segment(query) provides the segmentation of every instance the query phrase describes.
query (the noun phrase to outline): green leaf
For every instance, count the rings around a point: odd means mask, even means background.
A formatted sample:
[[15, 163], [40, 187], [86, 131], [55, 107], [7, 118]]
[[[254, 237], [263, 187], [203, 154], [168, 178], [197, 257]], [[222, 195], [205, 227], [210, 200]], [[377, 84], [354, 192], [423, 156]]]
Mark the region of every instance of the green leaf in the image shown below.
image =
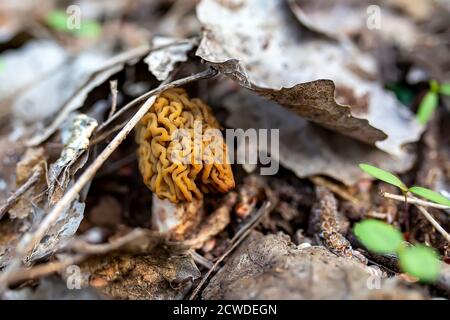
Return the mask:
[[69, 30], [67, 26], [67, 21], [68, 17], [66, 13], [64, 11], [60, 10], [52, 10], [46, 17], [46, 22], [48, 26], [57, 31], [62, 31], [66, 32]]
[[436, 203], [444, 205], [450, 207], [450, 199], [447, 198], [436, 192], [426, 188], [415, 186], [411, 188], [410, 187], [409, 191], [419, 196]]
[[401, 181], [398, 177], [391, 173], [373, 166], [366, 164], [359, 164], [360, 169], [372, 176], [380, 180], [390, 184], [396, 186], [402, 190], [402, 191], [407, 192], [408, 190], [407, 186]]
[[102, 28], [100, 24], [94, 21], [85, 21], [83, 22], [82, 22], [80, 27], [79, 29], [75, 29], [74, 28], [73, 33], [77, 36], [85, 38], [97, 38], [101, 35], [102, 31]]
[[403, 237], [401, 233], [396, 229], [390, 225], [380, 221], [369, 219], [356, 224], [354, 228], [354, 232], [357, 237], [363, 244], [366, 247], [371, 251], [382, 254], [387, 253], [395, 253], [403, 241]]
[[444, 95], [449, 96], [450, 96], [450, 83], [446, 83], [448, 84], [443, 84], [440, 86], [440, 90], [439, 92]]
[[422, 124], [426, 124], [429, 121], [433, 114], [438, 104], [438, 94], [435, 92], [429, 91], [422, 100], [418, 110], [417, 117], [418, 121]]
[[437, 280], [439, 276], [440, 271], [441, 263], [436, 252], [432, 249], [423, 245], [417, 245], [412, 247], [404, 248], [399, 252], [399, 263], [402, 270], [411, 275], [419, 279], [423, 282], [433, 282]]
[[99, 37], [102, 31], [101, 25], [95, 21], [81, 21], [79, 28], [68, 28], [67, 21], [69, 17], [64, 11], [60, 10], [53, 10], [47, 15], [46, 20], [47, 25], [53, 29], [60, 32], [67, 32], [79, 37], [88, 38], [95, 38]]
[[430, 91], [435, 93], [439, 93], [440, 89], [440, 85], [436, 80], [432, 80], [429, 82], [430, 90]]

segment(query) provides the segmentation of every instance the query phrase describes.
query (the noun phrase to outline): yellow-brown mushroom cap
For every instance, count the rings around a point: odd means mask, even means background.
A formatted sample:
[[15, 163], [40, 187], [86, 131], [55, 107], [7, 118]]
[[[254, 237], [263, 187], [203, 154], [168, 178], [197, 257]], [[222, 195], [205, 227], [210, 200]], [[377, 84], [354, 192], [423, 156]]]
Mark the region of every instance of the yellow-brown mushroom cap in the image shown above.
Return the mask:
[[235, 186], [233, 175], [228, 159], [227, 147], [220, 132], [219, 125], [210, 108], [199, 99], [190, 99], [184, 89], [177, 88], [165, 91], [157, 99], [149, 111], [138, 124], [136, 138], [139, 145], [138, 154], [139, 168], [146, 186], [161, 199], [167, 199], [175, 203], [182, 201], [191, 201], [195, 198], [202, 199], [203, 193], [211, 191], [227, 192]]

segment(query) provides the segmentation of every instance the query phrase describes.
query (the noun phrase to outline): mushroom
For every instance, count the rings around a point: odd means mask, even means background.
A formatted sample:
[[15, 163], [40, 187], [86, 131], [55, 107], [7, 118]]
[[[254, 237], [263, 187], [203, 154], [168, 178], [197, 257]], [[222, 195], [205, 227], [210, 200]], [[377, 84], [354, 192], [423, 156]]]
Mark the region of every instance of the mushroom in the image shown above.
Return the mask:
[[171, 203], [191, 202], [195, 199], [202, 199], [205, 192], [220, 192], [225, 193], [234, 188], [235, 184], [233, 175], [228, 158], [227, 146], [219, 130], [220, 127], [209, 106], [204, 103], [199, 99], [190, 99], [184, 89], [176, 88], [163, 92], [157, 99], [149, 111], [141, 120], [137, 127], [136, 139], [139, 145], [138, 154], [139, 168], [146, 186], [161, 199], [168, 199]]

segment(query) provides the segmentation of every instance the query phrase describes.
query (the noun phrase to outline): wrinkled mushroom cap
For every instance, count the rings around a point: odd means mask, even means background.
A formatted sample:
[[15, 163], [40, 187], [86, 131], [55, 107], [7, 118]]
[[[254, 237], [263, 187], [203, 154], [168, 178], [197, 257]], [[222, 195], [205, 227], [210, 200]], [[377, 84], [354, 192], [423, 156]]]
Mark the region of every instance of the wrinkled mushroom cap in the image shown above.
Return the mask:
[[233, 175], [228, 159], [227, 147], [219, 130], [219, 124], [212, 113], [210, 108], [199, 99], [190, 99], [182, 88], [166, 90], [159, 96], [147, 114], [143, 117], [138, 125], [136, 138], [139, 145], [138, 154], [139, 166], [145, 185], [161, 199], [167, 199], [174, 203], [182, 201], [192, 201], [194, 197], [200, 200], [205, 192], [227, 192], [235, 186]]

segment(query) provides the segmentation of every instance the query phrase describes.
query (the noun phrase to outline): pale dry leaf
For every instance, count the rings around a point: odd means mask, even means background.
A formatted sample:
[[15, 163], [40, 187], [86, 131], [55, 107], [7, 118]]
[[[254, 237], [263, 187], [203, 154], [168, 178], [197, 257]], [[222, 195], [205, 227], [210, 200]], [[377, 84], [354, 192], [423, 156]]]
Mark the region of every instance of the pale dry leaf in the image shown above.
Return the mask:
[[16, 168], [16, 181], [17, 185], [23, 184], [33, 173], [36, 168], [36, 166], [40, 166], [45, 160], [45, 155], [44, 148], [40, 147], [36, 148], [28, 148], [25, 153], [21, 160], [17, 163]]
[[362, 53], [348, 43], [344, 45], [319, 37], [314, 37], [298, 24], [284, 1], [278, 0], [252, 0], [244, 1], [238, 6], [232, 6], [230, 1], [204, 0], [197, 6], [197, 14], [204, 27], [203, 37], [196, 54], [208, 62], [240, 84], [304, 117], [325, 127], [369, 144], [375, 145], [382, 150], [398, 156], [403, 155], [402, 145], [418, 140], [423, 129], [409, 110], [402, 106], [391, 93], [384, 91], [380, 83], [368, 79], [376, 78], [375, 63], [372, 57]]
[[13, 192], [15, 188], [16, 170], [16, 164], [21, 158], [26, 149], [24, 145], [23, 141], [15, 141], [11, 139], [7, 136], [2, 136], [0, 139], [0, 202], [2, 203], [9, 197], [11, 192]]
[[62, 130], [62, 140], [64, 147], [59, 158], [54, 163], [50, 165], [48, 176], [49, 189], [48, 194], [48, 204], [50, 207], [60, 200], [77, 170], [82, 167], [86, 159], [81, 159], [81, 163], [78, 162], [89, 146], [89, 140], [93, 132], [98, 124], [96, 120], [84, 114], [79, 114], [70, 119], [68, 127]]
[[193, 49], [197, 42], [195, 38], [191, 39], [179, 40], [167, 37], [155, 37], [152, 42], [152, 48], [167, 46], [163, 49], [157, 50], [150, 52], [148, 56], [143, 60], [149, 67], [150, 72], [160, 81], [166, 80], [177, 64], [188, 60], [187, 54]]
[[[23, 184], [38, 170], [44, 171], [46, 163], [44, 148], [40, 147], [38, 148], [28, 148], [21, 160], [16, 164], [16, 185], [19, 186]], [[32, 211], [33, 204], [39, 203], [43, 197], [46, 186], [45, 179], [41, 178], [35, 185], [23, 194], [17, 202], [8, 211], [10, 219], [23, 219], [29, 216]]]
[[[242, 89], [240, 92], [225, 99], [224, 104], [229, 113], [226, 123], [229, 127], [245, 129], [279, 129], [279, 154], [272, 152], [271, 156], [274, 161], [279, 161], [281, 165], [293, 171], [298, 177], [303, 178], [318, 175], [326, 175], [351, 186], [366, 175], [358, 168], [358, 163], [371, 163], [375, 165], [381, 165], [387, 170], [394, 172], [405, 172], [413, 166], [415, 158], [412, 154], [406, 153], [399, 157], [392, 156], [373, 147], [328, 130], [307, 121], [299, 117], [294, 116], [288, 111], [275, 103], [262, 98], [251, 92]], [[271, 152], [270, 145], [248, 146], [256, 151], [259, 146], [259, 152]]]
[[62, 47], [55, 43], [47, 40], [36, 40], [30, 42], [18, 49], [7, 51], [0, 56], [3, 65], [3, 69], [0, 73], [0, 100], [10, 98], [20, 91], [31, 87], [44, 78], [47, 77], [65, 62], [68, 57], [68, 55]]
[[47, 231], [42, 241], [41, 240], [25, 260], [28, 262], [32, 262], [38, 260], [54, 253], [68, 242], [75, 234], [84, 216], [85, 204], [77, 201], [74, 201], [70, 206]]
[[[47, 76], [42, 78], [36, 83], [23, 93], [15, 100], [12, 108], [13, 114], [16, 120], [21, 122], [30, 123], [41, 122], [54, 115], [66, 104], [74, 103], [79, 107], [83, 104], [84, 100], [89, 92], [94, 87], [106, 80], [112, 74], [108, 74], [93, 86], [87, 88], [85, 94], [81, 96], [75, 102], [70, 99], [88, 79], [90, 76], [107, 57], [107, 55], [99, 52], [84, 52], [69, 61]], [[32, 140], [37, 139], [34, 136]]]
[[390, 5], [396, 5], [395, 2], [401, 2], [397, 0], [388, 1], [384, 0], [345, 0], [341, 1], [325, 0], [289, 0], [289, 4], [292, 11], [301, 23], [310, 29], [323, 34], [335, 39], [345, 39], [363, 34], [371, 37], [376, 40], [379, 36], [386, 41], [391, 41], [405, 48], [411, 48], [421, 40], [423, 40], [423, 34], [411, 19], [400, 14]]
[[297, 299], [301, 300], [354, 299], [426, 299], [427, 297], [418, 286], [410, 288], [397, 277], [389, 279], [379, 278], [381, 285], [379, 290], [371, 290], [367, 283], [373, 271], [359, 262], [345, 258], [338, 257], [323, 247], [317, 246], [295, 246], [287, 235], [281, 233], [264, 236], [254, 231], [237, 249], [228, 260], [225, 265], [211, 280], [201, 296], [205, 299], [222, 299], [226, 300], [253, 299], [259, 300], [272, 299]]

